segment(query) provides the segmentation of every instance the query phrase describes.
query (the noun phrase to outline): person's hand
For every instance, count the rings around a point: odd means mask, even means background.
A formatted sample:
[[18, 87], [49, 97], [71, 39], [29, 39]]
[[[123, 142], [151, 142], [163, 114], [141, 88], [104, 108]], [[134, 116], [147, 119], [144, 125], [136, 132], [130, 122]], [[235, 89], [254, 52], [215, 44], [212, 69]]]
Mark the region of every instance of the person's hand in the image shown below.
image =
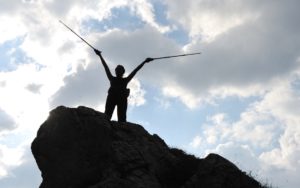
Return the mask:
[[94, 51], [99, 57], [101, 55], [101, 51], [97, 50], [99, 49], [94, 49]]
[[149, 58], [149, 57], [145, 59], [144, 62], [147, 63], [154, 60], [153, 58]]

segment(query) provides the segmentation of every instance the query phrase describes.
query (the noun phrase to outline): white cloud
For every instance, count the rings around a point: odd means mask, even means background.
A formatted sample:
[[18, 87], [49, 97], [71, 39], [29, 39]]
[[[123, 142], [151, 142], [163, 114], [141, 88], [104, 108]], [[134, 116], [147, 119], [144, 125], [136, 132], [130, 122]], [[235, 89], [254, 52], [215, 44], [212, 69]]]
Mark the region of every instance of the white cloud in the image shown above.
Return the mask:
[[[297, 60], [299, 53], [300, 42], [298, 34], [300, 29], [299, 24], [293, 19], [289, 19], [300, 13], [295, 8], [296, 1], [291, 1], [274, 4], [266, 1], [259, 6], [254, 3], [246, 3], [238, 0], [225, 2], [213, 1], [190, 1], [186, 2], [168, 1], [168, 6], [169, 16], [184, 20], [187, 24], [194, 25], [193, 23], [198, 21], [196, 14], [206, 14], [198, 10], [204, 9], [208, 11], [212, 10], [217, 13], [219, 19], [225, 20], [231, 15], [242, 18], [239, 13], [253, 14], [253, 9], [255, 15], [260, 15], [259, 19], [251, 19], [251, 21], [246, 21], [242, 24], [234, 26], [208, 43], [195, 40], [184, 48], [187, 52], [202, 51], [203, 53], [199, 56], [175, 60], [182, 63], [177, 63], [177, 70], [175, 75], [173, 68], [165, 70], [165, 74], [173, 76], [168, 77], [168, 86], [164, 86], [172, 89], [171, 93], [175, 96], [177, 96], [189, 107], [199, 106], [205, 102], [213, 102], [216, 98], [232, 96], [246, 97], [253, 96], [261, 96], [270, 89], [268, 85], [273, 85], [277, 80], [284, 79], [295, 70], [299, 68], [299, 64]], [[185, 29], [191, 31], [190, 27], [186, 26]], [[189, 17], [193, 17], [195, 21], [189, 19]], [[201, 35], [201, 30], [196, 33]], [[281, 11], [277, 12], [279, 6]], [[222, 5], [226, 3], [226, 7]], [[188, 15], [184, 14], [188, 11]]]
[[192, 109], [196, 108], [199, 104], [201, 100], [201, 99], [193, 95], [193, 94], [183, 90], [182, 88], [174, 86], [167, 86], [163, 88], [163, 94], [168, 97], [177, 98], [178, 98], [188, 107]]
[[19, 18], [4, 16], [0, 16], [0, 22], [6, 27], [1, 27], [0, 30], [0, 45], [7, 41], [12, 40], [19, 36], [21, 36], [25, 34], [25, 29], [24, 25], [19, 22], [14, 21]]
[[[106, 79], [100, 71], [98, 61], [93, 53], [92, 55], [84, 44], [62, 26], [54, 15], [61, 15], [64, 21], [64, 16], [77, 31], [80, 26], [80, 22], [75, 25], [76, 21], [81, 20], [84, 18], [91, 17], [104, 19], [114, 7], [130, 6], [134, 7], [135, 11], [142, 13], [143, 8], [148, 10], [144, 15], [140, 15], [144, 20], [155, 25], [154, 17], [150, 3], [140, 1], [134, 2], [127, 6], [127, 1], [113, 1], [91, 2], [87, 4], [83, 4], [79, 1], [70, 1], [62, 3], [57, 1], [27, 1], [19, 5], [15, 5], [20, 11], [7, 12], [0, 15], [0, 19], [6, 20], [9, 24], [6, 24], [7, 31], [0, 32], [6, 41], [21, 36], [25, 36], [20, 45], [13, 48], [22, 50], [27, 58], [24, 58], [25, 62], [15, 57], [15, 53], [11, 53], [11, 59], [16, 65], [26, 63], [25, 65], [17, 66], [14, 71], [0, 73], [1, 89], [1, 97], [0, 104], [3, 111], [15, 121], [19, 131], [24, 130], [29, 127], [33, 131], [44, 120], [50, 109], [57, 105], [67, 105], [71, 106], [82, 105], [88, 105], [96, 108], [103, 106], [104, 100], [108, 86]], [[145, 103], [144, 92], [141, 88], [139, 82], [134, 81], [132, 88], [132, 96], [129, 102], [134, 105], [140, 105]], [[150, 29], [135, 33], [140, 37], [136, 41], [144, 37], [143, 34], [152, 35], [155, 31]], [[115, 35], [110, 35], [110, 39], [106, 41], [106, 44], [110, 44]], [[98, 11], [97, 7], [106, 6], [105, 11]], [[134, 37], [130, 38], [129, 33], [124, 33], [129, 39], [131, 42]], [[134, 49], [141, 49], [140, 44]], [[6, 18], [8, 14], [11, 19], [7, 20]], [[130, 56], [127, 60], [133, 62]], [[12, 36], [5, 36], [5, 32]], [[47, 101], [50, 99], [50, 107]], [[120, 55], [113, 55], [114, 58]], [[155, 28], [160, 28], [157, 24]], [[155, 36], [159, 37], [158, 32]], [[122, 51], [127, 48], [119, 49]], [[111, 47], [115, 48], [116, 44]], [[119, 52], [117, 49], [115, 53]]]
[[161, 96], [159, 97], [155, 97], [154, 99], [159, 105], [162, 109], [166, 109], [165, 110], [170, 108], [171, 106], [171, 102], [167, 97]]
[[[278, 83], [267, 93], [263, 96], [261, 101], [257, 101], [250, 105], [247, 110], [241, 113], [239, 121], [231, 122], [227, 120], [226, 115], [222, 114], [217, 114], [209, 119], [210, 124], [208, 124], [204, 133], [209, 140], [208, 143], [214, 143], [216, 142], [215, 138], [227, 140], [227, 139], [240, 141], [238, 142], [250, 143], [259, 148], [265, 148], [277, 146], [279, 143], [279, 136], [285, 131], [289, 130], [289, 125], [295, 125], [299, 123], [299, 119], [296, 115], [297, 111], [289, 112], [294, 109], [294, 105], [300, 104], [294, 92], [289, 86], [289, 82]], [[298, 130], [294, 132], [297, 134]]]
[[7, 176], [9, 172], [8, 171], [9, 168], [18, 166], [19, 165], [23, 162], [21, 161], [23, 152], [24, 152], [22, 148], [10, 148], [4, 145], [0, 145], [0, 179], [3, 177]]
[[0, 80], [5, 81], [5, 86], [0, 88], [0, 105], [3, 111], [11, 117], [16, 127], [21, 130], [35, 130], [38, 126], [44, 119], [48, 113], [48, 105], [47, 98], [48, 93], [43, 92], [48, 86], [40, 89], [40, 93], [33, 93], [27, 89], [28, 84], [34, 83], [44, 85], [43, 79], [48, 80], [50, 79], [44, 78], [43, 71], [39, 72], [36, 66], [32, 64], [27, 64], [19, 67], [17, 70], [10, 72], [4, 73], [0, 73]]
[[[42, 180], [40, 173], [36, 166], [36, 164], [33, 158], [28, 145], [24, 145], [21, 149], [22, 151], [23, 152], [14, 150], [7, 153], [6, 154], [7, 157], [10, 158], [10, 163], [15, 163], [12, 165], [5, 165], [4, 172], [4, 176], [0, 176], [0, 183], [3, 187], [10, 188], [20, 188], [18, 187], [27, 188], [38, 187], [40, 184]], [[1, 172], [1, 163], [0, 161], [0, 174]]]
[[247, 170], [248, 174], [250, 172], [258, 173], [260, 172], [260, 168], [259, 164], [260, 164], [252, 150], [249, 146], [245, 145], [238, 144], [233, 142], [226, 142], [226, 143], [218, 145], [216, 149], [213, 151], [209, 151], [212, 152], [216, 152], [220, 154], [236, 164], [237, 165], [244, 170]]
[[134, 79], [129, 83], [128, 88], [130, 88], [130, 96], [128, 100], [129, 105], [134, 106], [140, 106], [146, 103], [146, 101], [144, 97], [145, 93], [145, 90], [142, 89], [141, 84], [138, 79]]
[[162, 26], [156, 22], [154, 13], [154, 9], [151, 3], [150, 3], [146, 0], [134, 0], [129, 4], [133, 4], [132, 8], [136, 11], [137, 15], [139, 15], [143, 21], [147, 22], [149, 24], [155, 28], [159, 31], [163, 33], [170, 31], [171, 28], [168, 26]]
[[226, 32], [232, 28], [236, 27], [250, 21], [257, 19], [259, 15], [254, 7], [250, 6], [249, 2], [245, 7], [245, 2], [238, 0], [222, 1], [206, 0], [182, 1], [166, 0], [167, 4], [169, 8], [168, 13], [169, 18], [176, 20], [186, 28], [192, 38], [199, 38], [205, 41], [212, 41], [218, 36]]
[[209, 118], [207, 123], [204, 127], [199, 137], [203, 138], [202, 145], [207, 153], [212, 152], [218, 152], [234, 162], [245, 171], [254, 173], [258, 179], [264, 182], [271, 182], [273, 185], [283, 187], [297, 187], [300, 183], [296, 177], [292, 175], [300, 170], [299, 160], [300, 158], [300, 131], [299, 127], [300, 121], [298, 114], [300, 102], [298, 89], [290, 86], [298, 76], [293, 75], [287, 80], [282, 80], [271, 86], [269, 91], [264, 94], [261, 99], [249, 105], [247, 109], [241, 113], [240, 118], [236, 121], [231, 122], [229, 114], [217, 114]]
[[196, 149], [197, 148], [201, 145], [202, 139], [200, 136], [195, 136], [197, 137], [194, 137], [193, 141], [189, 144], [190, 146]]
[[71, 106], [75, 107], [80, 105], [84, 105], [96, 108], [101, 104], [107, 91], [108, 85], [108, 81], [103, 74], [104, 72], [103, 70], [102, 73], [98, 63], [96, 59], [94, 62], [87, 65], [87, 67], [84, 67], [81, 65], [78, 66], [75, 72], [68, 75], [64, 78], [64, 84], [50, 99], [50, 104], [51, 108], [53, 108], [60, 105]]
[[227, 119], [227, 115], [223, 113], [219, 113], [221, 114], [216, 114], [213, 116], [208, 118], [208, 120], [215, 124], [215, 125], [219, 125], [226, 124], [225, 121]]
[[0, 108], [0, 133], [4, 128], [4, 130], [6, 129], [10, 129], [14, 128], [15, 124], [15, 123], [12, 117], [11, 117], [4, 111]]
[[278, 140], [278, 146], [269, 151], [262, 153], [261, 158], [266, 164], [273, 165], [277, 166], [281, 168], [296, 169], [300, 168], [299, 164], [300, 138], [300, 131], [299, 126], [300, 122], [299, 113], [299, 104], [300, 106], [299, 93], [295, 89], [291, 87], [291, 83], [283, 82], [277, 86], [274, 90], [266, 95], [264, 100], [259, 104], [257, 106], [257, 110], [260, 112], [268, 113], [279, 121], [283, 130], [279, 137], [275, 138]]

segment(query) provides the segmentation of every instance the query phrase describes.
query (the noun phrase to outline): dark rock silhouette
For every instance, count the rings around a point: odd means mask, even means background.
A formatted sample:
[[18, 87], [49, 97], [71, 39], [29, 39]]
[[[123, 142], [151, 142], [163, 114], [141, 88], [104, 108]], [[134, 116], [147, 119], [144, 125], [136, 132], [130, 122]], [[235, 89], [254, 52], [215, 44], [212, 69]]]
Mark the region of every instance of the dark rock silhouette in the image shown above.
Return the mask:
[[199, 159], [185, 153], [179, 149], [169, 148], [163, 140], [155, 134], [151, 136], [142, 126], [130, 123], [121, 123], [110, 121], [106, 115], [86, 107], [68, 108], [61, 106], [50, 112], [48, 119], [42, 124], [35, 139], [32, 144], [32, 152], [36, 160], [38, 166], [42, 173], [43, 181], [40, 186], [42, 188], [174, 188], [178, 187], [187, 188], [254, 188], [261, 187], [260, 183], [248, 176], [229, 161], [216, 154], [209, 154], [205, 159]]

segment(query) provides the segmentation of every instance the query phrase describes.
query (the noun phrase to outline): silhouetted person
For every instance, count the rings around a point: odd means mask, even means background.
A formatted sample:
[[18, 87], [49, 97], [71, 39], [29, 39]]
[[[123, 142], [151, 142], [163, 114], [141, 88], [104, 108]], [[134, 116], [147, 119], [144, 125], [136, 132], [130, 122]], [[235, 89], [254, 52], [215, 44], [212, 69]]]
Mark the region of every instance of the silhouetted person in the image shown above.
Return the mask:
[[152, 58], [147, 58], [138, 66], [130, 73], [128, 77], [123, 77], [124, 73], [125, 73], [125, 69], [122, 65], [118, 65], [115, 69], [116, 78], [110, 72], [109, 68], [101, 54], [101, 51], [94, 49], [95, 53], [99, 56], [103, 65], [107, 76], [110, 82], [110, 87], [108, 91], [105, 108], [105, 114], [111, 119], [115, 106], [117, 106], [117, 110], [118, 120], [120, 122], [126, 122], [127, 100], [128, 97], [130, 93], [130, 91], [127, 87], [128, 84], [138, 71], [142, 68], [144, 64], [149, 62], [153, 60]]

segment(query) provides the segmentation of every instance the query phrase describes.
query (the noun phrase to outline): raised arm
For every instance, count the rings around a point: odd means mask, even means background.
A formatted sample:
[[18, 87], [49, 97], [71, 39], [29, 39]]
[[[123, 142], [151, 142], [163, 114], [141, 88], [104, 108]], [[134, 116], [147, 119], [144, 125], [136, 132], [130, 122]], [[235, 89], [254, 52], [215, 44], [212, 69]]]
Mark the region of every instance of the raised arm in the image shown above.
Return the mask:
[[107, 76], [110, 81], [113, 77], [111, 73], [107, 64], [102, 56], [101, 51], [100, 51], [96, 49], [94, 50], [95, 52], [99, 57], [103, 65]]
[[128, 82], [132, 79], [139, 70], [143, 67], [145, 63], [147, 63], [154, 60], [152, 59], [154, 58], [146, 58], [143, 62], [132, 71], [127, 78]]

